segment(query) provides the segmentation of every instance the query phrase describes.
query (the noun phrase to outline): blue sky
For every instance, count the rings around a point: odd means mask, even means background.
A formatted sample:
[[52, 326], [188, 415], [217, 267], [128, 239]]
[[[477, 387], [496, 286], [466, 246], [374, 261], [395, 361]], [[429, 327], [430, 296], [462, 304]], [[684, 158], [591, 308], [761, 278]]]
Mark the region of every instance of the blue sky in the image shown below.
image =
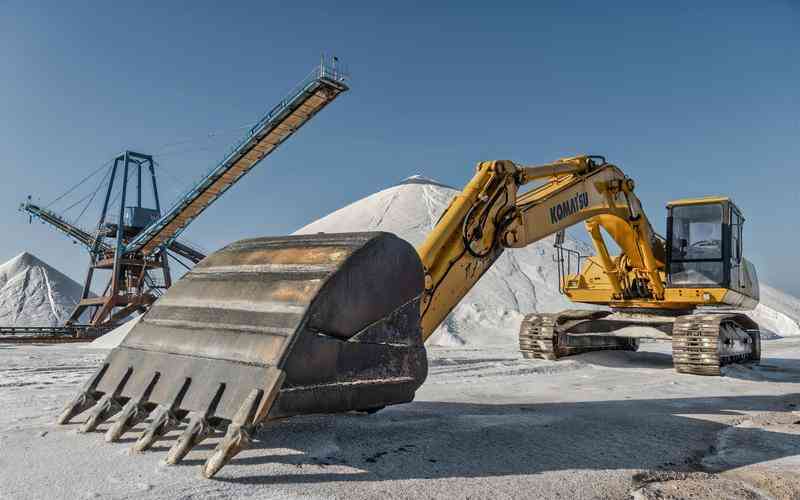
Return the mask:
[[[800, 169], [800, 4], [796, 0], [749, 2], [671, 2], [648, 8], [645, 2], [492, 2], [470, 3], [242, 2], [227, 7], [212, 3], [32, 2], [0, 1], [0, 149], [2, 157], [0, 260], [27, 249], [81, 282], [88, 259], [82, 250], [49, 228], [28, 222], [15, 208], [29, 194], [46, 203], [125, 148], [155, 154], [164, 172], [162, 190], [167, 202], [220, 159], [229, 144], [312, 68], [322, 51], [339, 56], [352, 73], [352, 88], [240, 183], [190, 227], [185, 236], [210, 250], [245, 236], [285, 234], [341, 206], [417, 172], [462, 187], [480, 159], [508, 159], [534, 164], [583, 152], [604, 155], [637, 180], [638, 193], [658, 230], [663, 232], [666, 201], [684, 196], [730, 193], [746, 214], [745, 251], [758, 267], [761, 280], [800, 296], [800, 273], [795, 265], [800, 247]], [[92, 212], [81, 220], [86, 226], [96, 223]]]

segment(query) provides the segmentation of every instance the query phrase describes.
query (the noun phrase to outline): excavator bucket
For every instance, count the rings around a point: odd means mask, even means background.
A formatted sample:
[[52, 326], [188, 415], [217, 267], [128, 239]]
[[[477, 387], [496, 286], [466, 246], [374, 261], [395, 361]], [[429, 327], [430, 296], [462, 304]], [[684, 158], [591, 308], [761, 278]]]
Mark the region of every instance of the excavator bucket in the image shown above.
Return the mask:
[[234, 243], [208, 256], [161, 297], [60, 414], [59, 423], [65, 424], [81, 412], [89, 413], [79, 431], [89, 432], [116, 415], [114, 422], [106, 430], [106, 441], [115, 441], [138, 424], [145, 423], [133, 448], [141, 452], [185, 421], [185, 427], [167, 455], [167, 463], [178, 463], [196, 444], [216, 430], [226, 433], [203, 467], [203, 475], [211, 477], [238, 452], [245, 448], [256, 428], [268, 420], [302, 414], [377, 410], [387, 405], [409, 402], [427, 375], [427, 361], [420, 328], [419, 300], [423, 289], [423, 267], [412, 245], [391, 234], [376, 232], [249, 239]]

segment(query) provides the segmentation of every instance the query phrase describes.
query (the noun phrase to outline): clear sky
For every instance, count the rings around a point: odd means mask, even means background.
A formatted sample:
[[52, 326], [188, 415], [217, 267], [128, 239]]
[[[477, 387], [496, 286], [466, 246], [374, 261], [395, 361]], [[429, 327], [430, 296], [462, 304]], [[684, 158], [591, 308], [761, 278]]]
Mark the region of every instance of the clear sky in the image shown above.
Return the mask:
[[[746, 214], [745, 251], [758, 267], [761, 280], [800, 296], [800, 209], [800, 1], [696, 2], [391, 2], [237, 2], [233, 7], [217, 2], [36, 2], [0, 0], [0, 145], [3, 177], [0, 183], [0, 259], [5, 260], [26, 249], [82, 282], [87, 260], [86, 253], [50, 228], [28, 222], [16, 207], [29, 194], [46, 203], [125, 148], [155, 154], [164, 172], [162, 190], [168, 202], [221, 158], [230, 143], [311, 69], [322, 52], [336, 54], [352, 73], [352, 88], [228, 193], [188, 229], [186, 237], [210, 250], [242, 237], [285, 234], [341, 206], [417, 173], [462, 187], [480, 159], [505, 159], [534, 164], [584, 152], [604, 155], [636, 179], [638, 192], [658, 230], [664, 232], [664, 203], [678, 197], [730, 193]], [[80, 222], [91, 227], [98, 214], [90, 212]]]

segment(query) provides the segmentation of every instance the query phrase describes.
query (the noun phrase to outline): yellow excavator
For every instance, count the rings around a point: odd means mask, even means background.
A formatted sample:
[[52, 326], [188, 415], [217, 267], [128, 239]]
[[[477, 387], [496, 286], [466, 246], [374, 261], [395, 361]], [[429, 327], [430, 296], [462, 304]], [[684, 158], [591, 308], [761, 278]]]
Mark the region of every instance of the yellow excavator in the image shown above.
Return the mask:
[[[269, 237], [238, 241], [208, 256], [164, 294], [65, 407], [57, 422], [64, 424], [88, 410], [80, 431], [89, 433], [116, 414], [104, 437], [111, 442], [144, 422], [133, 449], [143, 452], [182, 422], [186, 425], [168, 452], [166, 463], [177, 463], [198, 443], [215, 431], [224, 434], [204, 465], [201, 473], [210, 478], [247, 445], [256, 429], [272, 420], [300, 414], [379, 410], [387, 405], [409, 402], [428, 374], [425, 341], [506, 249], [523, 247], [585, 220], [599, 250], [579, 274], [562, 279], [564, 290], [572, 299], [647, 315], [672, 310], [685, 315], [675, 320], [676, 364], [700, 374], [724, 361], [758, 360], [758, 333], [751, 321], [738, 313], [705, 311], [696, 317], [689, 313], [700, 307], [753, 307], [757, 301], [757, 285], [752, 267], [741, 258], [741, 218], [728, 199], [676, 203], [671, 208], [669, 245], [655, 235], [633, 191], [634, 183], [618, 168], [599, 157], [580, 156], [537, 167], [519, 166], [510, 161], [483, 161], [463, 191], [455, 197], [419, 249], [394, 235], [380, 232]], [[530, 356], [557, 357], [578, 349], [631, 346], [629, 337], [588, 335], [594, 318], [607, 321], [608, 311], [529, 317], [524, 325], [522, 348]], [[598, 234], [602, 226], [621, 247], [621, 255], [612, 259]], [[537, 181], [538, 186], [520, 195], [519, 188]], [[710, 258], [720, 246], [722, 258]], [[697, 223], [709, 223], [713, 228], [692, 226]], [[570, 330], [572, 321], [584, 326]]]
[[[519, 334], [520, 350], [524, 357], [554, 360], [564, 356], [604, 349], [638, 350], [639, 339], [671, 340], [674, 366], [677, 372], [702, 375], [720, 375], [720, 366], [737, 362], [758, 362], [760, 358], [760, 333], [755, 322], [740, 311], [752, 309], [759, 303], [758, 282], [754, 266], [743, 257], [742, 242], [743, 216], [730, 198], [718, 196], [672, 201], [667, 206], [667, 239], [656, 236], [633, 193], [633, 181], [627, 180], [620, 187], [626, 201], [622, 206], [629, 214], [602, 212], [584, 221], [597, 255], [586, 257], [563, 247], [564, 231], [557, 233], [556, 242], [560, 291], [574, 302], [606, 306], [611, 310], [569, 310], [554, 314], [528, 314], [522, 322]], [[574, 212], [572, 199], [555, 204], [548, 202], [548, 221], [554, 223]], [[601, 232], [601, 227], [621, 249], [619, 256], [612, 257]], [[540, 191], [527, 194], [534, 199], [546, 199], [547, 185]], [[565, 176], [563, 182], [579, 183], [578, 177]], [[578, 272], [569, 273], [574, 261]]]

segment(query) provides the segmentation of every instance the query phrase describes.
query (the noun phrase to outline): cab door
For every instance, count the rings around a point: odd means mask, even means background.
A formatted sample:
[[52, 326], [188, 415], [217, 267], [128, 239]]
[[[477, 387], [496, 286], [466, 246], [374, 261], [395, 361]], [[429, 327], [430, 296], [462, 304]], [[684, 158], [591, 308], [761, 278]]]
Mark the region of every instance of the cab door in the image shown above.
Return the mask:
[[738, 210], [731, 205], [730, 216], [730, 285], [731, 289], [738, 291], [746, 287], [745, 278], [745, 274], [742, 269], [743, 261], [742, 236], [742, 232], [744, 220]]
[[728, 218], [724, 203], [715, 202], [675, 206], [671, 208], [668, 220], [669, 243], [668, 252], [668, 284], [672, 287], [686, 287], [707, 288], [728, 287], [728, 249], [730, 242], [726, 232]]

